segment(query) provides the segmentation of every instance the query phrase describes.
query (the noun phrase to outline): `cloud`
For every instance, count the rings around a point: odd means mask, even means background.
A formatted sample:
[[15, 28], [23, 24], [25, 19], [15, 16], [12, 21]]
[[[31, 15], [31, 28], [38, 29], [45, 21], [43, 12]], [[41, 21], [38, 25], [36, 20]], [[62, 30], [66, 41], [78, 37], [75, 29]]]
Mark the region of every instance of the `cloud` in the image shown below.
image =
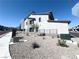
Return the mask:
[[79, 1], [72, 9], [72, 14], [75, 16], [79, 17]]

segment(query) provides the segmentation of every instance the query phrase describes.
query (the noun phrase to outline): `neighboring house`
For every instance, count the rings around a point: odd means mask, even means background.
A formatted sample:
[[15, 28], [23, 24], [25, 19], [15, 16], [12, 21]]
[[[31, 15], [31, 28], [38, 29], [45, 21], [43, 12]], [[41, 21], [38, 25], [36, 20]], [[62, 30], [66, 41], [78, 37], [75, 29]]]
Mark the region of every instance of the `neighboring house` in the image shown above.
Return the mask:
[[61, 20], [55, 20], [53, 16], [52, 12], [40, 13], [38, 13], [32, 12], [28, 17], [24, 19], [24, 20], [21, 24], [21, 29], [25, 29], [26, 32], [33, 32], [34, 30], [33, 25], [35, 25], [33, 24], [38, 25], [37, 33], [38, 32], [42, 33], [46, 33], [51, 34], [49, 33], [54, 34], [69, 34], [68, 27], [68, 26], [70, 22], [71, 21], [63, 20], [59, 21]]

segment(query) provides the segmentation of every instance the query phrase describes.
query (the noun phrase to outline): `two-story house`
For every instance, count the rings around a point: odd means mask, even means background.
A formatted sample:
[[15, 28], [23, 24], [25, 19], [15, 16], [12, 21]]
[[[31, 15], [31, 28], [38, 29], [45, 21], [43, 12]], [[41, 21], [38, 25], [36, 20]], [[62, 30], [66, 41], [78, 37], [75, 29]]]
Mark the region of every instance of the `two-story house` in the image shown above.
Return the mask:
[[40, 13], [32, 12], [28, 17], [24, 18], [23, 22], [21, 24], [21, 29], [25, 29], [26, 32], [33, 32], [34, 30], [33, 26], [34, 24], [38, 25], [38, 29], [37, 32], [43, 33], [47, 33], [56, 34], [54, 33], [59, 34], [69, 34], [68, 27], [68, 26], [70, 22], [71, 21], [65, 20], [55, 20], [53, 16], [52, 12]]

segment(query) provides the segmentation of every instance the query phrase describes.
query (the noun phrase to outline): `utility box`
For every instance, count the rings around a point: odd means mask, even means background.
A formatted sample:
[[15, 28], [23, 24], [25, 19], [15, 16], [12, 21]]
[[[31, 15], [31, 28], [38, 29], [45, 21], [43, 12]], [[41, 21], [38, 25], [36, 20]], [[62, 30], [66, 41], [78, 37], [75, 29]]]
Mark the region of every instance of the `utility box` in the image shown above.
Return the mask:
[[71, 40], [70, 34], [60, 34], [60, 38], [66, 40]]

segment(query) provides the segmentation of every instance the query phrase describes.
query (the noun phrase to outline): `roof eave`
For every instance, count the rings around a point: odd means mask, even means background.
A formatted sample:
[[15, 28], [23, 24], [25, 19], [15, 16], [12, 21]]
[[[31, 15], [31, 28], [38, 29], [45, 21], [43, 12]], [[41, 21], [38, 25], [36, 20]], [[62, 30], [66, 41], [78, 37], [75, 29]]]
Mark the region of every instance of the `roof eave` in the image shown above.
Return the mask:
[[61, 23], [66, 23], [70, 24], [72, 22], [68, 20], [63, 21], [62, 19], [62, 21], [58, 21], [48, 20], [48, 22], [52, 22]]

